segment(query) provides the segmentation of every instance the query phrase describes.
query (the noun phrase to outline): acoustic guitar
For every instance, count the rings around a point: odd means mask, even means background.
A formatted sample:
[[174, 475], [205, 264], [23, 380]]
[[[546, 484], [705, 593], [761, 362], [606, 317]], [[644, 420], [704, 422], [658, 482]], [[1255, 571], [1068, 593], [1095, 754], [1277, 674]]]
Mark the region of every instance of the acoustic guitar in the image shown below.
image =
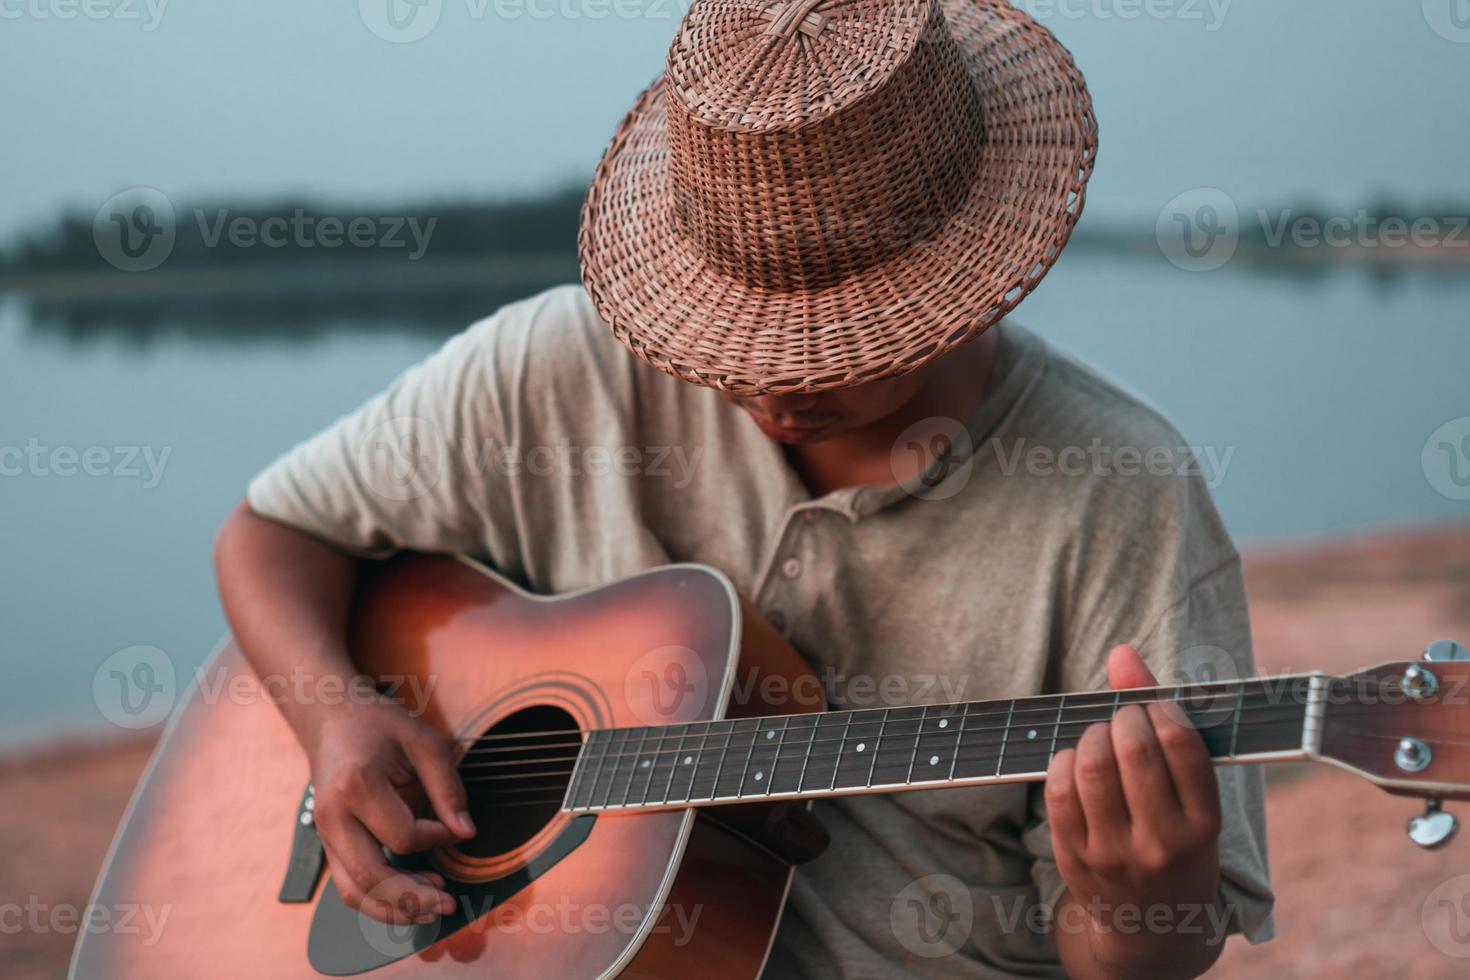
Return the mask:
[[81, 978], [300, 978], [370, 974], [378, 978], [755, 977], [763, 967], [804, 842], [781, 833], [775, 815], [823, 797], [1043, 780], [1051, 756], [1124, 705], [1168, 698], [1193, 720], [1218, 764], [1312, 759], [1344, 767], [1392, 791], [1429, 800], [1409, 834], [1424, 847], [1444, 843], [1456, 827], [1440, 800], [1470, 798], [1470, 660], [1463, 646], [1441, 640], [1419, 661], [1383, 664], [1347, 677], [1317, 673], [1154, 688], [909, 707], [827, 711], [820, 684], [808, 663], [739, 599], [725, 576], [699, 564], [660, 567], [594, 590], [553, 598], [534, 596], [468, 560], [404, 554], [365, 577], [352, 615], [351, 648], [358, 667], [453, 741], [480, 836], [455, 846], [388, 858], [406, 872], [437, 869], [456, 900], [456, 912], [423, 925], [389, 926], [345, 908], [326, 873], [306, 761], [274, 704], [282, 696], [327, 696], [329, 691], [259, 680], [230, 641], [220, 646], [171, 720], [122, 822], [93, 897], [102, 907], [148, 904], [164, 923], [160, 931], [82, 932], [71, 974]]

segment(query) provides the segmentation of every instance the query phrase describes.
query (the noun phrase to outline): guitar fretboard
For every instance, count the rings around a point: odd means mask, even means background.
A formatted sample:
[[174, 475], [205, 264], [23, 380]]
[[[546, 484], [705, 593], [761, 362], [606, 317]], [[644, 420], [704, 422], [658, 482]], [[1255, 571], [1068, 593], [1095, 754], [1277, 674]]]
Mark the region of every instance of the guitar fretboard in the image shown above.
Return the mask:
[[864, 709], [651, 727], [591, 731], [580, 751], [562, 806], [573, 811], [699, 806], [774, 798], [797, 798], [1042, 779], [1054, 753], [1076, 745], [1089, 724], [1110, 719], [1123, 705], [1173, 701], [1195, 726], [1216, 762], [1249, 761], [1302, 750], [1313, 689], [1312, 676], [1297, 675], [1181, 687], [1031, 697], [1020, 699], [909, 707]]

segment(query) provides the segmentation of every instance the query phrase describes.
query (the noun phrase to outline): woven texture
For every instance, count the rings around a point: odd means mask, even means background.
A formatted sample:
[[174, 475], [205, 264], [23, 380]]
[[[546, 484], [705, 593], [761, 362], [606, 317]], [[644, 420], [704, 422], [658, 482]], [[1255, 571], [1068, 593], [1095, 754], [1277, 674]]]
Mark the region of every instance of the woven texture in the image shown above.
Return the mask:
[[584, 283], [602, 318], [638, 357], [686, 380], [743, 394], [828, 390], [909, 372], [978, 334], [1014, 308], [1052, 266], [1080, 214], [1096, 151], [1096, 126], [1084, 81], [1064, 48], [1039, 23], [1001, 0], [696, 0], [670, 47], [666, 69], [624, 119], [602, 159], [584, 205], [579, 245]]

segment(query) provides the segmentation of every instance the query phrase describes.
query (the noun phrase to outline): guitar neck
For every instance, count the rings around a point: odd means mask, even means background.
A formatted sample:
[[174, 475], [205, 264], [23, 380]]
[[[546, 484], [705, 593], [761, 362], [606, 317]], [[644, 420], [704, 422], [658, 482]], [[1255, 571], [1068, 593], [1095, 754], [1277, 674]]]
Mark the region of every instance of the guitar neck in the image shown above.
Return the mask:
[[1192, 721], [1216, 764], [1293, 760], [1310, 756], [1319, 737], [1325, 677], [1303, 674], [1205, 684], [910, 707], [862, 709], [663, 726], [594, 730], [581, 747], [562, 807], [573, 812], [649, 810], [783, 799], [798, 799], [1043, 780], [1053, 754], [1075, 746], [1088, 725], [1109, 719], [1125, 705], [1171, 701]]

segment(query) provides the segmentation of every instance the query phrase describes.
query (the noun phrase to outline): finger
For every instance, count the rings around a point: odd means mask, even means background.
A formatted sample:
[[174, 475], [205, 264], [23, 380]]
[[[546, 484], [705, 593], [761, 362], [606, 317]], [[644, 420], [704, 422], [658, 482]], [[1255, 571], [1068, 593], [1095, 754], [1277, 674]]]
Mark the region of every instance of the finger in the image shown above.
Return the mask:
[[[425, 881], [421, 881], [391, 866], [383, 855], [381, 845], [364, 825], [349, 816], [344, 821], [335, 843], [335, 849], [355, 890], [364, 900], [359, 910], [378, 918], [384, 909], [387, 916], [383, 921], [399, 922], [430, 921], [434, 916], [453, 912], [454, 902], [450, 895]], [[362, 906], [375, 902], [374, 911]]]
[[415, 817], [404, 800], [384, 775], [375, 772], [365, 776], [365, 788], [360, 798], [354, 801], [353, 813], [366, 827], [376, 839], [400, 854], [414, 853], [449, 843], [456, 839], [455, 833], [436, 820]]
[[453, 764], [447, 744], [436, 735], [427, 733], [406, 741], [405, 749], [416, 774], [428, 797], [434, 812], [442, 824], [464, 840], [475, 836], [476, 829], [469, 812], [467, 794], [457, 769]]
[[348, 869], [348, 862], [339, 855], [335, 848], [323, 839], [323, 845], [331, 873], [331, 882], [345, 906], [377, 920], [388, 923], [395, 923], [400, 919], [392, 907], [358, 887]]
[[1119, 645], [1110, 652], [1107, 663], [1107, 668], [1110, 687], [1115, 690], [1153, 687], [1158, 686], [1158, 681], [1135, 648], [1128, 645]]
[[1129, 815], [1112, 747], [1109, 722], [1090, 725], [1077, 744], [1075, 767], [1077, 788], [1087, 828], [1087, 839], [1090, 846], [1097, 841], [1126, 839], [1129, 832]]
[[1112, 749], [1117, 760], [1120, 780], [1135, 834], [1141, 833], [1155, 839], [1170, 832], [1184, 816], [1163, 751], [1156, 736], [1150, 713], [1137, 705], [1127, 705], [1114, 716], [1111, 727]]
[[1149, 706], [1149, 716], [1181, 807], [1188, 817], [1218, 825], [1220, 818], [1220, 801], [1214, 766], [1202, 737], [1173, 704], [1155, 703]]
[[1086, 848], [1088, 830], [1077, 787], [1075, 767], [1076, 750], [1068, 748], [1054, 755], [1048, 769], [1044, 792], [1054, 851], [1059, 865], [1065, 868], [1070, 863], [1079, 863], [1078, 854]]

